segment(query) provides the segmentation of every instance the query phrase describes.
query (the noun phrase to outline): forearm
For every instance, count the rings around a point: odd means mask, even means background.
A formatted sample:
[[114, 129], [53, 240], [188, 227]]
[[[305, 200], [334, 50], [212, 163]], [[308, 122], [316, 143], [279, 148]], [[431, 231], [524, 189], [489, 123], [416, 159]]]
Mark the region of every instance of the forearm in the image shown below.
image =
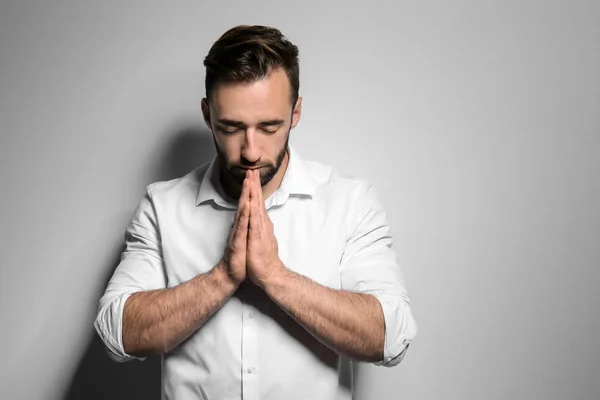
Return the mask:
[[381, 361], [383, 354], [385, 329], [383, 312], [378, 300], [372, 295], [332, 289], [321, 285], [303, 276], [284, 268], [281, 273], [275, 274], [264, 286], [265, 291], [277, 304], [320, 341], [337, 352], [358, 360], [369, 362]]
[[221, 264], [217, 264], [210, 272], [198, 276], [173, 288], [163, 289], [134, 293], [128, 298], [124, 307], [122, 336], [125, 353], [140, 357], [150, 355], [161, 354], [169, 351], [181, 343], [204, 324], [230, 297], [237, 287], [227, 275]]

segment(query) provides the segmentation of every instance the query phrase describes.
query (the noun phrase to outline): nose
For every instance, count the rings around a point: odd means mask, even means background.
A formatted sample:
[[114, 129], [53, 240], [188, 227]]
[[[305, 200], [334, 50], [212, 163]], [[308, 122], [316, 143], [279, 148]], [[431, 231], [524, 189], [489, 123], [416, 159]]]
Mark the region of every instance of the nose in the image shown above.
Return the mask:
[[253, 163], [257, 162], [260, 158], [260, 150], [256, 143], [256, 139], [255, 138], [256, 134], [254, 129], [250, 128], [245, 131], [244, 142], [242, 148], [242, 157], [248, 161], [249, 163]]

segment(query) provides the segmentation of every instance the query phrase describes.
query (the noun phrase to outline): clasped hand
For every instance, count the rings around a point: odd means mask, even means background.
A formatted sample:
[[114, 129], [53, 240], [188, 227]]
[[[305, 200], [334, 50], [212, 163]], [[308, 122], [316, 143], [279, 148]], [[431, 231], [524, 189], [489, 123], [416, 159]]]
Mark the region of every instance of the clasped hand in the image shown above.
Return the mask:
[[278, 255], [278, 244], [274, 232], [274, 226], [267, 213], [264, 203], [263, 195], [258, 170], [247, 170], [246, 177], [244, 181], [233, 225], [228, 236], [223, 257], [224, 265], [228, 275], [237, 285], [248, 277], [258, 286], [263, 287], [268, 280], [285, 268]]

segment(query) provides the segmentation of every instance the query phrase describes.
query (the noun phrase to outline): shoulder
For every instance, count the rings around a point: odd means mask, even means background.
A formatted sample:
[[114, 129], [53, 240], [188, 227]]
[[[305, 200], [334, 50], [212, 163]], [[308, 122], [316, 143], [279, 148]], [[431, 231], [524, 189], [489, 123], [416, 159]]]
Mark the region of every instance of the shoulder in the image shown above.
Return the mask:
[[211, 161], [208, 161], [189, 172], [183, 176], [170, 180], [153, 182], [146, 186], [147, 195], [154, 201], [172, 201], [187, 198], [192, 198], [195, 200], [201, 183], [207, 171]]
[[363, 177], [347, 173], [340, 171], [328, 164], [311, 160], [304, 160], [307, 169], [312, 178], [316, 183], [317, 191], [331, 196], [355, 199], [365, 195], [366, 191], [373, 185], [370, 181]]

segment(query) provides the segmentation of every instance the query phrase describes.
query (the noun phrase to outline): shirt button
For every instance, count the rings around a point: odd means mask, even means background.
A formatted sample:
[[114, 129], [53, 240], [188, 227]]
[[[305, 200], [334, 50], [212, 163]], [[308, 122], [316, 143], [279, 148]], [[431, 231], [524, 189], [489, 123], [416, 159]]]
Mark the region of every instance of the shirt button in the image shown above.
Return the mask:
[[248, 316], [249, 319], [252, 319], [254, 316], [255, 315], [251, 312], [249, 312], [247, 316]]
[[247, 370], [248, 373], [251, 374], [254, 372], [254, 368], [252, 367], [248, 367]]

